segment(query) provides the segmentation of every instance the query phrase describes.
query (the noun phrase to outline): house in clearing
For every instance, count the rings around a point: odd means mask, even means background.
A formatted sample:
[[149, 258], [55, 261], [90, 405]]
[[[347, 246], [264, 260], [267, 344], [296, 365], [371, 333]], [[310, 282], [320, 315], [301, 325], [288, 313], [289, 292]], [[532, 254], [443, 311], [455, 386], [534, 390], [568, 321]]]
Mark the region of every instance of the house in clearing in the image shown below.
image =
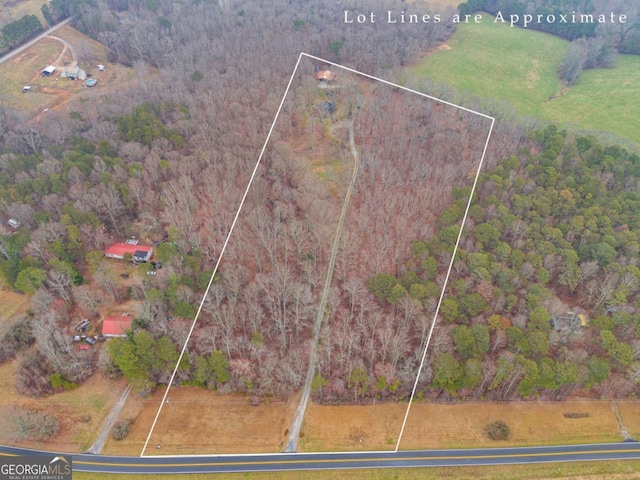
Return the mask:
[[116, 259], [122, 260], [126, 254], [131, 254], [133, 262], [147, 262], [151, 259], [153, 252], [153, 248], [149, 246], [138, 245], [137, 243], [125, 243], [120, 242], [110, 245], [105, 251], [105, 256]]
[[125, 315], [113, 316], [106, 317], [103, 321], [102, 328], [101, 332], [104, 337], [127, 337], [125, 332], [131, 328], [131, 324], [133, 320], [133, 317], [126, 314]]
[[316, 80], [317, 80], [319, 84], [328, 84], [333, 82], [337, 80], [337, 74], [329, 70], [319, 70], [316, 74]]

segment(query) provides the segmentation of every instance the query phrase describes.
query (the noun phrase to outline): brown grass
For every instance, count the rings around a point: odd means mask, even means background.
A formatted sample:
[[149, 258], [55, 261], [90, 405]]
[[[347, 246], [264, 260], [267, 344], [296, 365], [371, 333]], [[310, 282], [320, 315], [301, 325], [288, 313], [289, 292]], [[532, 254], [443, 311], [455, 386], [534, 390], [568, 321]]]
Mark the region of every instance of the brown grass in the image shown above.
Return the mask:
[[[450, 448], [608, 442], [622, 440], [615, 418], [608, 402], [571, 400], [566, 402], [521, 402], [505, 404], [481, 403], [447, 404], [414, 404], [411, 411], [400, 447], [404, 449], [436, 448]], [[304, 451], [387, 450], [395, 447], [407, 404], [381, 404], [366, 406], [322, 406], [313, 404], [308, 410], [303, 428], [305, 435], [301, 442]], [[512, 436], [510, 441], [496, 442], [487, 439], [483, 432], [485, 425], [496, 420], [504, 420], [510, 427]], [[584, 418], [565, 418], [563, 413], [576, 412], [589, 414]]]
[[640, 439], [640, 402], [637, 400], [628, 400], [624, 401], [616, 401], [616, 405], [618, 409], [622, 422], [632, 437], [636, 439]]
[[[572, 400], [565, 402], [519, 402], [507, 404], [479, 403], [441, 404], [414, 404], [401, 445], [402, 449], [485, 447], [499, 446], [613, 442], [622, 439], [609, 402], [592, 400]], [[267, 405], [250, 406], [246, 397], [232, 395], [226, 396], [191, 387], [172, 389], [169, 396], [170, 403], [164, 407], [145, 454], [265, 453], [282, 451], [297, 400], [292, 399], [287, 403], [274, 401]], [[364, 406], [323, 406], [312, 403], [308, 408], [301, 436], [300, 451], [340, 451], [391, 450], [395, 447], [406, 405], [390, 403]], [[163, 390], [146, 399], [131, 396], [120, 418], [135, 418], [135, 423], [129, 436], [123, 441], [108, 440], [104, 453], [130, 455], [140, 454], [163, 394]], [[486, 424], [499, 419], [503, 420], [511, 427], [512, 439], [504, 442], [495, 442], [486, 438], [483, 432]], [[630, 431], [638, 428], [637, 409], [632, 402], [620, 402], [620, 409], [623, 419], [635, 415], [636, 423], [628, 422]], [[587, 414], [581, 418], [565, 418], [568, 413]]]
[[[276, 401], [272, 401], [267, 405], [250, 406], [247, 397], [232, 395], [219, 395], [214, 392], [192, 387], [172, 388], [168, 397], [170, 403], [164, 406], [145, 454], [194, 454], [217, 453], [259, 453], [281, 451], [286, 437], [285, 432], [292, 418], [296, 403], [293, 399], [289, 403]], [[135, 422], [128, 437], [122, 441], [108, 440], [103, 452], [111, 454], [140, 454], [164, 392], [163, 388], [146, 400], [136, 399], [122, 411], [120, 418], [135, 418]]]
[[17, 361], [0, 365], [0, 412], [12, 406], [17, 407], [31, 408], [51, 413], [57, 416], [61, 424], [60, 432], [51, 440], [43, 443], [27, 442], [16, 443], [0, 430], [0, 444], [15, 445], [32, 448], [55, 450], [63, 452], [81, 452], [86, 450], [91, 444], [101, 428], [104, 420], [126, 384], [123, 380], [117, 381], [110, 380], [99, 374], [94, 375], [87, 381], [76, 389], [39, 399], [22, 396], [15, 388], [14, 377]]
[[0, 290], [0, 304], [2, 307], [0, 310], [0, 321], [9, 319], [18, 313], [23, 313], [28, 309], [30, 297], [26, 295], [8, 291]]

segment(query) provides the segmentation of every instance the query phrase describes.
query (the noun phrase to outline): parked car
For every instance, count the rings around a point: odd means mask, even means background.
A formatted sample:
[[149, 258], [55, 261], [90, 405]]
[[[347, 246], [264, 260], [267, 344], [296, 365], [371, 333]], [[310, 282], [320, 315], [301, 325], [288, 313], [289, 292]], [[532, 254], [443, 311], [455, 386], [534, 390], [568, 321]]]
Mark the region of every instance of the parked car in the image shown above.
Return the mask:
[[81, 321], [76, 324], [75, 329], [78, 331], [86, 331], [90, 323], [91, 322], [87, 319], [82, 319]]
[[85, 342], [91, 345], [95, 345], [97, 341], [95, 338], [91, 337], [87, 337], [83, 340], [85, 340]]

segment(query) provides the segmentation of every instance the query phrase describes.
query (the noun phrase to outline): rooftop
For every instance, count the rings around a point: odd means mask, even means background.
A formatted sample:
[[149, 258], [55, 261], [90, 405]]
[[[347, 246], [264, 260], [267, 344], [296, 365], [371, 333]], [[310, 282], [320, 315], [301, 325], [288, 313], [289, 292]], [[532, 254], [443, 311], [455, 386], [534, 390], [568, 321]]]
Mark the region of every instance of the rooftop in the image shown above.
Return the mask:
[[103, 322], [102, 327], [102, 334], [106, 337], [122, 337], [126, 336], [125, 332], [131, 328], [131, 324], [133, 320], [133, 317], [120, 315], [118, 316], [114, 316], [106, 317]]

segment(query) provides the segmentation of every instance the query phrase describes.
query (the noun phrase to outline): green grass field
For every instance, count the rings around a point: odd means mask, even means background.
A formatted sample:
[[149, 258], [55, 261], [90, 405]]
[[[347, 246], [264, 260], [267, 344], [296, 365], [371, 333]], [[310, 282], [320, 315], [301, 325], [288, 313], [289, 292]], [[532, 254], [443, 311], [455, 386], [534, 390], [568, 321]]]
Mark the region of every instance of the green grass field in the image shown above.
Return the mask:
[[620, 56], [617, 66], [612, 69], [597, 69], [585, 71], [577, 83], [561, 96], [550, 100], [552, 96], [561, 94], [563, 86], [555, 74], [569, 43], [557, 37], [530, 30], [525, 30], [494, 22], [492, 17], [484, 13], [481, 24], [462, 24], [449, 43], [451, 49], [432, 52], [411, 68], [414, 74], [438, 84], [445, 84], [457, 90], [481, 97], [509, 103], [522, 115], [575, 126], [581, 129], [608, 132], [640, 144], [640, 74], [640, 56]]
[[41, 10], [42, 5], [49, 2], [47, 0], [25, 0], [16, 2], [10, 6], [2, 5], [0, 7], [0, 18], [3, 18], [7, 22], [20, 19], [25, 15], [36, 15], [42, 24], [42, 25], [46, 27], [46, 23]]

